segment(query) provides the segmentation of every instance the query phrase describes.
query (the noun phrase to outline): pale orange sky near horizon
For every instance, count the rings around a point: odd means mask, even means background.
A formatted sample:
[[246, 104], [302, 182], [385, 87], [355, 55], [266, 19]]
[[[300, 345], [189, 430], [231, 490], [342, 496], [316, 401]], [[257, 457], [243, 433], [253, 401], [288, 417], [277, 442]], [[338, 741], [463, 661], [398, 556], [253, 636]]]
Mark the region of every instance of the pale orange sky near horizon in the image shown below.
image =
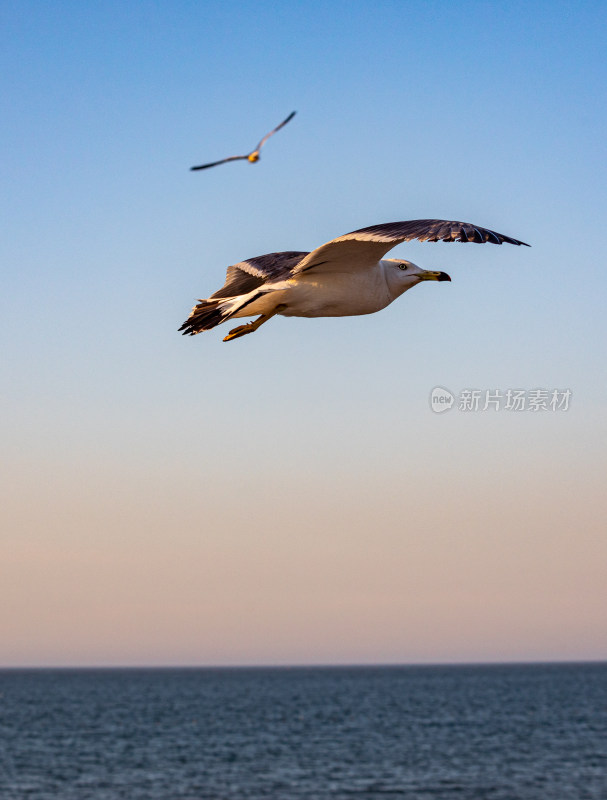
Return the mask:
[[[314, 474], [314, 457], [294, 459], [294, 470], [280, 475], [269, 459], [252, 475], [241, 465], [219, 470], [212, 485], [207, 483], [211, 470], [176, 463], [124, 464], [118, 474], [93, 462], [53, 474], [44, 463], [11, 471], [12, 490], [3, 502], [13, 533], [0, 567], [3, 602], [0, 608], [0, 663], [4, 666], [41, 665], [192, 665], [314, 663], [399, 663], [604, 658], [607, 653], [607, 612], [603, 601], [607, 542], [603, 532], [607, 509], [600, 469], [592, 473], [567, 462], [566, 453], [581, 433], [573, 411], [538, 420], [462, 414], [438, 418], [428, 410], [423, 436], [414, 438], [416, 468], [404, 452], [392, 452], [393, 469], [376, 469], [395, 443], [367, 444], [367, 465], [344, 461], [341, 473]], [[543, 453], [517, 465], [516, 454], [537, 424], [543, 425]], [[454, 470], [455, 452], [471, 436], [463, 470]], [[337, 447], [327, 444], [323, 462], [335, 468]], [[304, 439], [292, 441], [300, 455]]]

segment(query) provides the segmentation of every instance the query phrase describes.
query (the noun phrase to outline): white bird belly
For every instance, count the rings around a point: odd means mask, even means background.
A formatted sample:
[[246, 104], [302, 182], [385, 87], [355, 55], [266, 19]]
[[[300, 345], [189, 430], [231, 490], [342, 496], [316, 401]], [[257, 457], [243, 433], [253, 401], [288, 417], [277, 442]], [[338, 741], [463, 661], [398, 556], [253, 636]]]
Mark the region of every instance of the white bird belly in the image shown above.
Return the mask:
[[289, 280], [289, 289], [285, 291], [281, 302], [286, 304], [287, 308], [280, 312], [283, 316], [319, 317], [359, 315], [377, 312], [387, 306], [392, 300], [382, 274], [372, 271], [362, 271], [354, 273], [328, 273], [320, 275], [299, 275]]

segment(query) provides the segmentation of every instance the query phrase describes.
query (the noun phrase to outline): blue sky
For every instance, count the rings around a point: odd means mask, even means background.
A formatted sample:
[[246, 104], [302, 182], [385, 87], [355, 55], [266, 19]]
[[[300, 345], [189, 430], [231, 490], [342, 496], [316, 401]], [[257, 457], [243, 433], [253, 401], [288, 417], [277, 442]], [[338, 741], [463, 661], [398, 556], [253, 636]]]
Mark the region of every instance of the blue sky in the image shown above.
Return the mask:
[[[285, 663], [606, 658], [604, 538], [605, 324], [605, 8], [603, 3], [221, 3], [4, 3], [2, 11], [2, 242], [2, 412], [5, 464], [0, 662], [8, 664], [85, 663]], [[425, 267], [448, 271], [453, 283], [423, 284], [376, 316], [319, 320], [277, 318], [254, 335], [224, 345], [222, 328], [190, 339], [176, 333], [194, 301], [221, 286], [227, 264], [276, 250], [308, 250], [359, 226], [424, 217], [466, 220], [526, 240], [533, 248], [411, 243], [394, 251]], [[574, 400], [568, 413], [432, 415], [427, 396], [436, 384], [452, 389], [571, 388]], [[259, 164], [238, 163], [195, 174], [188, 167], [250, 148], [294, 108], [298, 116], [265, 147]]]

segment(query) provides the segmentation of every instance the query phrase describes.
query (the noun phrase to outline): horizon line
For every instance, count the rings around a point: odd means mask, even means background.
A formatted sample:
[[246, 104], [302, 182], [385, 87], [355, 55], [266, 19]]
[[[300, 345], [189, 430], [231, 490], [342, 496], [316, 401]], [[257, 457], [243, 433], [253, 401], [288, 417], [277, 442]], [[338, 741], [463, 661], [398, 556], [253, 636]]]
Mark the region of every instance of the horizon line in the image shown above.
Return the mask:
[[325, 669], [408, 668], [475, 667], [525, 666], [607, 665], [607, 658], [595, 659], [510, 660], [492, 661], [454, 661], [442, 662], [438, 661], [418, 662], [382, 662], [320, 663], [238, 664], [123, 664], [97, 665], [93, 664], [55, 665], [26, 665], [0, 666], [0, 672], [19, 671], [68, 670], [92, 671], [109, 670], [220, 670], [293, 669]]

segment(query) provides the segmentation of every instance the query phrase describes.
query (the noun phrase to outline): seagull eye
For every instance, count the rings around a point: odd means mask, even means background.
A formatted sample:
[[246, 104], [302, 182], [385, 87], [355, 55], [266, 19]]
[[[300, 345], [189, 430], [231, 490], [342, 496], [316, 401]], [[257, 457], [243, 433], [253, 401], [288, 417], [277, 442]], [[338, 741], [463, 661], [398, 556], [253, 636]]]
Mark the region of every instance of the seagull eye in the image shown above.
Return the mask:
[[407, 265], [405, 264], [399, 264], [399, 269], [404, 270], [408, 269], [407, 268]]

